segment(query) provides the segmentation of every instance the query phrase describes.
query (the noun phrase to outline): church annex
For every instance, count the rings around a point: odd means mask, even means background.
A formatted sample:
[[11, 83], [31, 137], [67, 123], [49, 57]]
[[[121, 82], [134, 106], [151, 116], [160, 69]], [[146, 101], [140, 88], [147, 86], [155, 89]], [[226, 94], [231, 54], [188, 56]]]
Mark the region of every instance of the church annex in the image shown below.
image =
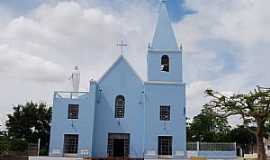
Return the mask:
[[147, 79], [143, 80], [139, 77], [125, 58], [121, 55], [118, 59], [98, 81], [92, 80], [90, 82], [89, 92], [55, 92], [54, 94], [49, 155], [59, 157], [65, 156], [102, 158], [111, 157], [148, 158], [158, 158], [162, 157], [171, 158], [181, 158], [185, 157], [186, 151], [186, 138], [185, 85], [182, 79], [182, 51], [177, 42], [169, 18], [167, 10], [166, 3], [162, 2], [158, 20], [153, 40], [148, 49], [147, 58]]

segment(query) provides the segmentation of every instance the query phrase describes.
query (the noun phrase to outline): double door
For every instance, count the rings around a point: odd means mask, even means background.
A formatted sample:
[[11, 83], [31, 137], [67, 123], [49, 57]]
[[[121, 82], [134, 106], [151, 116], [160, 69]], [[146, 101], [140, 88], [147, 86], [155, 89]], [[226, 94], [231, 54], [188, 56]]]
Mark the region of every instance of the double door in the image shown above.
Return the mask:
[[108, 136], [108, 156], [111, 157], [128, 157], [129, 155], [129, 153], [130, 137], [129, 133], [109, 133]]

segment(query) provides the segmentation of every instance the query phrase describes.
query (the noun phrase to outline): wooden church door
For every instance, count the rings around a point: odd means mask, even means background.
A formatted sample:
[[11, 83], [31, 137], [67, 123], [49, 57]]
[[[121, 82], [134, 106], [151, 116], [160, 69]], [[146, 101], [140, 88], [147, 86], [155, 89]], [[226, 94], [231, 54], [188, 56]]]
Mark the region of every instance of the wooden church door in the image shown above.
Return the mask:
[[129, 151], [130, 135], [127, 133], [109, 133], [108, 136], [108, 156], [111, 157], [128, 157], [129, 155]]

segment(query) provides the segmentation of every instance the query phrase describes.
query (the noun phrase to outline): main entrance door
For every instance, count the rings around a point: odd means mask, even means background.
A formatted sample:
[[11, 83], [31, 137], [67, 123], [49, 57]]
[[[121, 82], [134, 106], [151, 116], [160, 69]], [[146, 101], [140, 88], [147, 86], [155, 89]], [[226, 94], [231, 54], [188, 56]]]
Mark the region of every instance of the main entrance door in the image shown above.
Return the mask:
[[109, 133], [108, 136], [108, 153], [109, 157], [128, 157], [129, 155], [129, 151], [130, 135], [127, 133]]

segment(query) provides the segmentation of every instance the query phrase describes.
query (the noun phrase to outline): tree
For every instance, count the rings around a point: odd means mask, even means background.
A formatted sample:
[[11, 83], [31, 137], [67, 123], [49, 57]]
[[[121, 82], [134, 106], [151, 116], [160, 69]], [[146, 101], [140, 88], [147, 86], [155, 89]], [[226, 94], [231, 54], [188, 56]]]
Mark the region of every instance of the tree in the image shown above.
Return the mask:
[[[208, 89], [204, 93], [213, 99], [208, 103], [204, 105], [207, 108], [213, 109], [215, 116], [222, 117], [228, 117], [234, 115], [240, 115], [243, 121], [243, 125], [252, 133], [256, 134], [257, 150], [258, 156], [258, 160], [265, 160], [266, 158], [264, 143], [263, 139], [266, 133], [265, 126], [266, 122], [270, 120], [270, 89], [264, 88], [258, 86], [255, 90], [245, 94], [235, 94], [231, 96], [227, 96], [219, 92]], [[250, 124], [256, 126], [256, 131], [249, 129]]]
[[8, 148], [10, 148], [9, 145], [9, 140], [6, 132], [2, 131], [0, 133], [0, 155], [1, 155], [6, 152], [7, 152]]
[[200, 114], [199, 114], [193, 118], [192, 122], [188, 125], [187, 131], [188, 136], [187, 136], [189, 141], [195, 141], [214, 142], [225, 142], [230, 141], [228, 134], [229, 130], [230, 132], [230, 127], [226, 118], [224, 118], [213, 116], [212, 111], [213, 113], [212, 109], [204, 108], [203, 108]]
[[[253, 151], [253, 145], [256, 144], [256, 136], [250, 132], [249, 131], [249, 130], [242, 125], [240, 125], [230, 131], [230, 136], [232, 141], [236, 142], [241, 148], [243, 152], [241, 153], [249, 153], [249, 151], [251, 150], [251, 146]], [[251, 129], [255, 129], [253, 128], [248, 128]]]
[[[6, 122], [7, 131], [11, 142], [11, 146], [10, 146], [12, 150], [21, 150], [26, 149], [27, 145], [24, 144], [31, 143], [37, 143], [37, 142], [40, 137], [41, 141], [41, 147], [43, 148], [47, 148], [49, 144], [50, 125], [51, 117], [51, 107], [48, 107], [45, 103], [41, 103], [39, 104], [31, 102], [28, 102], [24, 105], [20, 105], [13, 107], [14, 112], [12, 114], [8, 114], [8, 119]], [[17, 148], [19, 143], [20, 148]]]
[[191, 122], [190, 118], [186, 118], [186, 132], [187, 140], [188, 142], [192, 142], [193, 140], [192, 135], [193, 137], [193, 133], [191, 131]]

